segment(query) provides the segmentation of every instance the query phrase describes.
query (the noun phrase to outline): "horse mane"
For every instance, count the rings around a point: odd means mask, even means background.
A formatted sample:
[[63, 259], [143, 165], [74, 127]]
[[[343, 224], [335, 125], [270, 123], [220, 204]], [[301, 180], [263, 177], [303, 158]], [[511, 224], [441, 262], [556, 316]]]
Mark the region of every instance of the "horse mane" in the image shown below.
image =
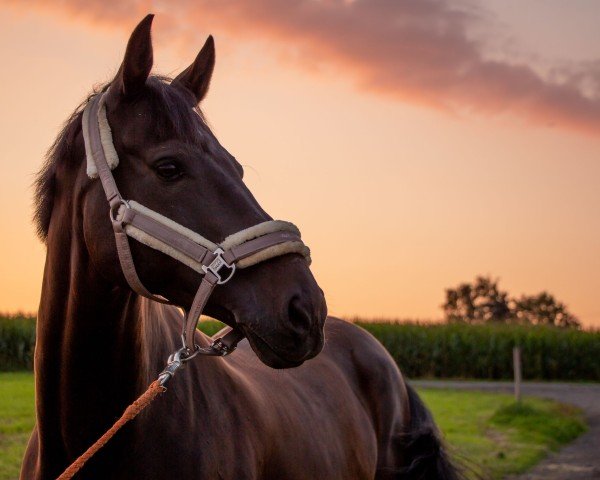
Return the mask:
[[[83, 111], [90, 100], [96, 95], [107, 90], [111, 86], [109, 82], [97, 86], [73, 112], [64, 124], [60, 132], [46, 154], [43, 165], [36, 175], [34, 183], [34, 210], [33, 219], [38, 237], [45, 243], [46, 241], [52, 212], [57, 191], [57, 175], [58, 167], [63, 164], [75, 165], [86, 160], [84, 155], [76, 159], [76, 140], [81, 131], [81, 119]], [[199, 108], [190, 109], [189, 105], [194, 96], [183, 89], [167, 88], [172, 79], [165, 76], [151, 75], [146, 82], [148, 98], [154, 111], [166, 111], [170, 114], [157, 116], [156, 132], [159, 136], [172, 131], [181, 138], [198, 137], [198, 129], [193, 127], [193, 119], [196, 113], [205, 128], [210, 131], [205, 119]], [[204, 149], [206, 144], [201, 138], [200, 142]]]

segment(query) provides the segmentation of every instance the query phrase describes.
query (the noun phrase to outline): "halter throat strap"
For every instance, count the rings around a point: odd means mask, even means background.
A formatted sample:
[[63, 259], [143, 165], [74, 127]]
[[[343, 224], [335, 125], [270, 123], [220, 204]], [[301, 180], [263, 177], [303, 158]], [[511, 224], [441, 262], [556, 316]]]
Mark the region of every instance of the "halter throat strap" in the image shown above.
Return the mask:
[[[200, 273], [203, 277], [192, 303], [184, 317], [182, 332], [182, 348], [168, 365], [173, 365], [180, 361], [187, 361], [198, 354], [223, 356], [231, 353], [244, 336], [240, 329], [228, 327], [221, 331], [209, 347], [202, 348], [195, 344], [194, 339], [198, 321], [215, 287], [230, 280], [238, 268], [244, 268], [280, 255], [291, 253], [300, 253], [310, 262], [310, 252], [301, 239], [299, 230], [292, 223], [280, 221], [267, 221], [231, 235], [220, 244], [214, 243], [199, 234], [156, 212], [132, 200], [125, 200], [120, 193], [111, 170], [118, 165], [118, 157], [115, 151], [104, 105], [106, 93], [93, 97], [83, 111], [82, 123], [86, 154], [88, 175], [92, 178], [99, 177], [109, 204], [110, 217], [113, 228], [120, 265], [126, 281], [135, 292], [154, 301], [165, 303], [171, 303], [162, 296], [151, 293], [142, 283], [137, 273], [131, 252], [128, 236], [177, 260]], [[162, 375], [167, 380], [175, 374], [167, 368]]]

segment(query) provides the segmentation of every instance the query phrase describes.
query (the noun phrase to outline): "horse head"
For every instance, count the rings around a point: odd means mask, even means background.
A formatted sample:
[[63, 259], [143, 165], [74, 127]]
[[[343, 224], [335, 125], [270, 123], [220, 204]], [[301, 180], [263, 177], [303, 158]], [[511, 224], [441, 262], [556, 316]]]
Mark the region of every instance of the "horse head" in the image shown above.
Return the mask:
[[[151, 75], [153, 53], [150, 35], [152, 19], [150, 14], [134, 30], [129, 40], [123, 61], [106, 94], [105, 102], [106, 114], [119, 164], [113, 171], [114, 178], [124, 197], [140, 203], [214, 242], [218, 242], [230, 235], [271, 219], [244, 184], [242, 166], [218, 141], [204, 120], [198, 105], [207, 94], [215, 62], [214, 40], [210, 36], [193, 63], [173, 80]], [[270, 367], [284, 368], [297, 366], [319, 353], [323, 345], [323, 328], [326, 315], [326, 304], [322, 293], [310, 271], [306, 259], [298, 253], [288, 253], [239, 271], [227, 284], [219, 287], [209, 299], [206, 310], [208, 314], [242, 330], [259, 358]], [[85, 184], [82, 202], [82, 231], [91, 260], [102, 275], [119, 285], [126, 286], [113, 240], [106, 202], [100, 181], [89, 180], [83, 167], [78, 173]], [[131, 241], [131, 251], [139, 277], [149, 290], [184, 308], [190, 307], [201, 278], [199, 273], [169, 256], [136, 241]]]

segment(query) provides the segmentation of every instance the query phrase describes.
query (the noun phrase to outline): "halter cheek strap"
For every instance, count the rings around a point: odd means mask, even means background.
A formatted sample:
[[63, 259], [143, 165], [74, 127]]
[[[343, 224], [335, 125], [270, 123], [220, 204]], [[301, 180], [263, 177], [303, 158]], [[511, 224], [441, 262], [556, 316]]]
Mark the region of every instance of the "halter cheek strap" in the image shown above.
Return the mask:
[[132, 200], [126, 200], [121, 196], [111, 171], [118, 165], [118, 158], [113, 142], [104, 104], [106, 92], [91, 99], [83, 113], [82, 122], [87, 162], [87, 172], [90, 177], [100, 179], [109, 205], [110, 217], [113, 227], [120, 264], [126, 281], [135, 292], [156, 302], [169, 303], [164, 297], [153, 294], [143, 285], [137, 273], [131, 252], [128, 236], [177, 260], [203, 275], [202, 280], [192, 303], [184, 318], [182, 333], [183, 348], [169, 357], [169, 364], [161, 376], [162, 384], [172, 377], [181, 364], [199, 354], [224, 356], [232, 352], [244, 335], [239, 329], [228, 327], [222, 331], [209, 347], [202, 348], [194, 343], [194, 335], [199, 319], [214, 288], [230, 280], [238, 268], [245, 268], [275, 257], [289, 253], [300, 253], [310, 264], [310, 252], [301, 239], [299, 230], [292, 223], [281, 221], [269, 221], [258, 224], [229, 236], [219, 244], [212, 241], [174, 221]]

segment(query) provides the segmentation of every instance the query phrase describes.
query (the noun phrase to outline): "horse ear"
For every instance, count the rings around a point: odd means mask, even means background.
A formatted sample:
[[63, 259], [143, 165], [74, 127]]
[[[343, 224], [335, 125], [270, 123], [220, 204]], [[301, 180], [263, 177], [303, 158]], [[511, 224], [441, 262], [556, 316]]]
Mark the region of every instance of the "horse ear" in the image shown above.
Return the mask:
[[213, 36], [210, 35], [202, 48], [193, 63], [177, 76], [172, 83], [183, 87], [192, 93], [198, 103], [205, 97], [208, 91], [215, 64], [215, 49]]
[[154, 16], [153, 14], [149, 14], [139, 23], [133, 31], [129, 39], [123, 61], [115, 78], [111, 84], [110, 93], [110, 97], [129, 97], [137, 95], [143, 87], [150, 73], [153, 63], [153, 51], [151, 39], [151, 27]]

